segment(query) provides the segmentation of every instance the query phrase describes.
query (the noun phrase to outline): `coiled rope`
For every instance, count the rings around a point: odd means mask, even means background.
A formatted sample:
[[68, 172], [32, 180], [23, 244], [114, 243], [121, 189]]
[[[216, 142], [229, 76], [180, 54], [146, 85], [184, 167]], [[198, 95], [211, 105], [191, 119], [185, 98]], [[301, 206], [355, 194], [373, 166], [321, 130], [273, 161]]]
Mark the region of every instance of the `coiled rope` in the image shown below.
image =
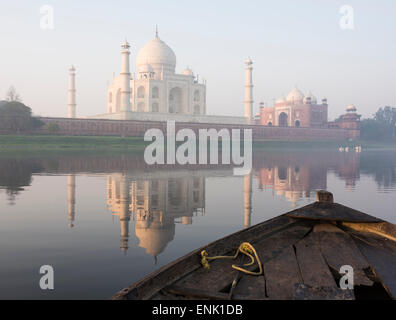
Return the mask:
[[[210, 269], [209, 261], [220, 259], [236, 259], [239, 254], [240, 253], [244, 254], [250, 258], [250, 262], [247, 263], [240, 266], [233, 264], [232, 267], [234, 269], [250, 275], [255, 275], [257, 276], [263, 274], [262, 266], [261, 262], [255, 249], [251, 244], [247, 242], [243, 242], [238, 248], [237, 253], [233, 256], [219, 256], [209, 257], [205, 249], [201, 253], [201, 263], [204, 268], [208, 270]], [[253, 265], [255, 261], [255, 258], [259, 267], [259, 271], [255, 272], [242, 268]]]

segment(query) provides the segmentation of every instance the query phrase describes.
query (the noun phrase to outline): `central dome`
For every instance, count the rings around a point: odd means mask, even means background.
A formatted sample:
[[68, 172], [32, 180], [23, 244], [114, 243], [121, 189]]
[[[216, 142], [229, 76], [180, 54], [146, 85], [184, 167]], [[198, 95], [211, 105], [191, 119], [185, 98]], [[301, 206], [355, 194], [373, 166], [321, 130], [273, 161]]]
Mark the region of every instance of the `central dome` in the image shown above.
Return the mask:
[[303, 94], [300, 90], [295, 87], [287, 96], [287, 101], [292, 102], [299, 102], [303, 100], [304, 99], [304, 95]]
[[163, 41], [156, 36], [156, 37], [143, 47], [138, 53], [136, 62], [137, 60], [138, 72], [144, 65], [146, 69], [148, 64], [153, 68], [155, 73], [160, 74], [163, 69], [166, 72], [174, 73], [176, 65], [176, 56], [172, 49]]

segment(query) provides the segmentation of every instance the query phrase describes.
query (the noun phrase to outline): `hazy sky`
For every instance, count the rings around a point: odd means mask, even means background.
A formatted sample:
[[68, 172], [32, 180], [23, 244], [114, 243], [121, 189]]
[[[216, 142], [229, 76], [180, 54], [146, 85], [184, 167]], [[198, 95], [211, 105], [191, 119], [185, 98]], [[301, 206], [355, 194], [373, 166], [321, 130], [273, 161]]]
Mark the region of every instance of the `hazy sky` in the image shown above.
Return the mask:
[[[319, 98], [328, 97], [330, 120], [342, 113], [348, 104], [354, 103], [363, 116], [371, 116], [379, 107], [387, 105], [396, 106], [396, 0], [373, 1], [303, 0], [251, 1], [213, 0], [187, 1], [178, 0], [110, 1], [71, 1], [2, 0], [0, 4], [0, 99], [4, 97], [9, 86], [14, 85], [25, 103], [32, 108], [34, 113], [45, 116], [67, 116], [67, 104], [68, 66], [74, 64], [77, 70], [77, 114], [81, 116], [106, 113], [106, 82], [121, 71], [120, 45], [126, 36], [132, 47], [131, 62], [132, 72], [136, 71], [135, 59], [138, 50], [154, 37], [155, 25], [159, 25], [159, 36], [175, 51], [177, 58], [177, 73], [187, 66], [207, 80], [207, 110], [209, 114], [243, 115], [244, 85], [244, 61], [249, 55], [254, 61], [254, 113], [258, 111], [260, 100], [270, 104], [282, 94], [287, 94], [295, 84], [305, 93], [310, 90]], [[54, 30], [40, 29], [40, 8], [44, 5], [54, 6]], [[342, 15], [339, 11], [343, 5], [351, 5], [354, 10], [354, 30], [342, 30], [339, 25]]]

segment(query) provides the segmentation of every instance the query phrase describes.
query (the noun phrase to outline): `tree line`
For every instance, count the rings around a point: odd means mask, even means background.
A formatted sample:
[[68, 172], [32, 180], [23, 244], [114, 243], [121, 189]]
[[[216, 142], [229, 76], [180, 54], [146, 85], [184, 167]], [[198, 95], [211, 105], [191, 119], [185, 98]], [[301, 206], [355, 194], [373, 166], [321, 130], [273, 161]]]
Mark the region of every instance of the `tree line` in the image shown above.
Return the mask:
[[16, 91], [14, 87], [10, 87], [6, 95], [6, 100], [0, 101], [0, 132], [11, 133], [19, 133], [32, 130], [39, 127], [45, 124], [37, 118], [32, 116], [32, 112], [31, 108], [23, 104], [20, 95]]
[[374, 114], [373, 118], [365, 119], [361, 120], [361, 139], [366, 140], [389, 141], [396, 140], [396, 108], [386, 106], [383, 108], [379, 108], [377, 112]]

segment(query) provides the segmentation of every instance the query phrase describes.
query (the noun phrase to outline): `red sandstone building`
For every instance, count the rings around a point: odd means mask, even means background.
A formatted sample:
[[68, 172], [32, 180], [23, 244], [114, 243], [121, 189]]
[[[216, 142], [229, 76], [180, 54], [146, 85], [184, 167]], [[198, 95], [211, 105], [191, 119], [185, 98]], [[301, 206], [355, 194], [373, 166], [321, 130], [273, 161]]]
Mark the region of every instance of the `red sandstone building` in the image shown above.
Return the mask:
[[259, 117], [259, 124], [269, 126], [296, 127], [304, 127], [317, 128], [326, 127], [328, 107], [326, 98], [323, 99], [321, 104], [318, 104], [315, 96], [310, 93], [305, 97], [299, 89], [295, 88], [285, 98], [282, 96], [276, 101], [272, 107], [265, 107], [261, 103]]
[[295, 87], [286, 97], [281, 97], [276, 101], [272, 107], [264, 107], [263, 103], [260, 104], [260, 111], [255, 118], [255, 124], [272, 127], [272, 126], [283, 127], [293, 127], [346, 129], [350, 131], [349, 139], [358, 139], [360, 135], [360, 116], [356, 112], [356, 107], [352, 105], [347, 107], [347, 114], [341, 115], [335, 122], [328, 122], [328, 108], [327, 99], [323, 98], [320, 104], [317, 99], [310, 91], [306, 97], [300, 90]]

